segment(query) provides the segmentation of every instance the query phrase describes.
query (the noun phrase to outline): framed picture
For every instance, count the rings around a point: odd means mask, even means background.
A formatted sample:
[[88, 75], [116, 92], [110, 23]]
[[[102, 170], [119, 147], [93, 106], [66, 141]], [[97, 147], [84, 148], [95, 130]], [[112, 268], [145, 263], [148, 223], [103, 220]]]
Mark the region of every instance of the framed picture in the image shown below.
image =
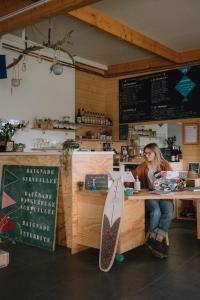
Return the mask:
[[195, 171], [195, 173], [199, 174], [200, 170], [200, 162], [189, 162], [188, 165], [188, 171]]
[[6, 146], [6, 152], [10, 152], [14, 151], [14, 141], [7, 141]]
[[199, 140], [199, 131], [198, 124], [183, 124], [183, 143], [186, 144], [198, 144]]

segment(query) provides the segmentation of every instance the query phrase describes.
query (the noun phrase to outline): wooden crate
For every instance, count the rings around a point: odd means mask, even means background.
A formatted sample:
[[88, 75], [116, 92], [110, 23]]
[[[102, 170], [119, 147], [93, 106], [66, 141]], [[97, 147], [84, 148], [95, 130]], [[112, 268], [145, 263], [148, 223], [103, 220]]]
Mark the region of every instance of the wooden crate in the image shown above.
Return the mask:
[[9, 253], [5, 251], [1, 250], [0, 251], [0, 268], [2, 268], [8, 266], [9, 262]]

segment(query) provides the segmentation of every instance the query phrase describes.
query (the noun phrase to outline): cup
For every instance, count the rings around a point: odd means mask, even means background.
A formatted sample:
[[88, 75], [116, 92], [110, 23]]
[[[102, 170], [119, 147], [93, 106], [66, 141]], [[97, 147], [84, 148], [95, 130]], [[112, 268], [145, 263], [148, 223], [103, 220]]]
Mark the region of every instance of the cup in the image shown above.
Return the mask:
[[124, 195], [127, 196], [132, 196], [133, 194], [134, 189], [132, 188], [125, 188], [124, 191]]

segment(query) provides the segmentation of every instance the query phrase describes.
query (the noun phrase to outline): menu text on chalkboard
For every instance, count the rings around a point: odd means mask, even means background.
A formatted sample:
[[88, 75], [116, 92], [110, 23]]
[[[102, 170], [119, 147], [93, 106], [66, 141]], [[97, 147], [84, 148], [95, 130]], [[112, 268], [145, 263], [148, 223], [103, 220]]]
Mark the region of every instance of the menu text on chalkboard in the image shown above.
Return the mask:
[[8, 165], [4, 165], [1, 186], [0, 211], [0, 237], [7, 237], [26, 244], [39, 247], [48, 250], [54, 250], [55, 244], [55, 234], [56, 224], [57, 206], [58, 184], [58, 167]]
[[139, 77], [125, 79], [119, 80], [119, 117], [120, 123], [141, 122], [155, 120], [165, 120], [200, 117], [200, 107], [198, 100], [200, 96], [200, 65], [195, 66], [189, 66]]

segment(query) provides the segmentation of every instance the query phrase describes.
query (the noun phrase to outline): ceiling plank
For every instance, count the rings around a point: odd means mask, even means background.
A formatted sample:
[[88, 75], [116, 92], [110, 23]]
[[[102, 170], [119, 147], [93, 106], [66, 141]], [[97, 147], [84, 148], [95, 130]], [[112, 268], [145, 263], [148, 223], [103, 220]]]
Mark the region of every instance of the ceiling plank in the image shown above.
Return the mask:
[[0, 17], [3, 16], [7, 15], [15, 11], [24, 7], [33, 3], [33, 1], [31, 0], [20, 0], [16, 1], [10, 0], [1, 0], [0, 3]]
[[142, 72], [148, 72], [153, 71], [160, 70], [163, 68], [169, 68], [174, 66], [175, 65], [174, 63], [164, 59], [160, 58], [148, 58], [150, 59], [145, 59], [118, 64], [108, 66], [108, 70], [104, 73], [106, 77], [118, 76], [128, 74], [132, 74]]
[[135, 46], [137, 46], [148, 51], [174, 62], [180, 62], [180, 54], [177, 52], [154, 40], [134, 30], [112, 18], [97, 10], [90, 7], [84, 7], [80, 9], [77, 9], [68, 13], [70, 15], [82, 21], [116, 37]]
[[192, 62], [199, 61], [200, 59], [200, 49], [195, 49], [197, 50], [192, 50], [184, 52], [181, 53], [181, 61], [186, 63], [188, 62]]
[[26, 27], [27, 26], [43, 20], [43, 19], [58, 15], [65, 12], [68, 12], [75, 9], [91, 4], [101, 1], [102, 0], [51, 0], [51, 1], [44, 3], [37, 7], [35, 7], [30, 10], [26, 12], [21, 12], [21, 13], [6, 20], [0, 22], [0, 36], [4, 34], [9, 33], [15, 30]]

